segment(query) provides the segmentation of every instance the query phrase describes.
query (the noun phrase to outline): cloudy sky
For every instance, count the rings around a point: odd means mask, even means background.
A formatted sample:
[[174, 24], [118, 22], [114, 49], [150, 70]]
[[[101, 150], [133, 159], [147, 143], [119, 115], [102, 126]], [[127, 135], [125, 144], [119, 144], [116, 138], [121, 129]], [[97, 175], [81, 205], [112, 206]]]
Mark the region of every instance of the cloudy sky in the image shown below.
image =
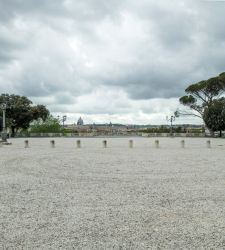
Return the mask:
[[[114, 122], [145, 124], [161, 124], [166, 123], [166, 115], [171, 115], [179, 105], [178, 98], [184, 94], [185, 87], [191, 84], [218, 74], [225, 71], [225, 28], [224, 21], [225, 1], [171, 0], [43, 0], [0, 0], [0, 93], [13, 93], [27, 96], [36, 104], [45, 104], [54, 115], [68, 115], [68, 123], [74, 123], [81, 115], [85, 122]], [[193, 118], [181, 118], [176, 122], [202, 123]]]

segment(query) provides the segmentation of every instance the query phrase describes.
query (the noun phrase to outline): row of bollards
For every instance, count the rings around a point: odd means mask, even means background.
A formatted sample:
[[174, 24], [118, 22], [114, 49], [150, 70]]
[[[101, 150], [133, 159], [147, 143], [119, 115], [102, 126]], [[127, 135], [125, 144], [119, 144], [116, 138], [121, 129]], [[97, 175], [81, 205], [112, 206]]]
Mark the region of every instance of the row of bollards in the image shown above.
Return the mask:
[[[29, 148], [29, 141], [27, 140], [24, 141], [24, 146], [25, 148]], [[107, 148], [107, 140], [103, 140], [102, 143], [103, 148]], [[51, 148], [55, 148], [55, 141], [53, 140], [51, 140], [50, 143]], [[207, 143], [206, 144], [207, 148], [211, 148], [211, 141], [209, 140], [205, 142]], [[81, 141], [79, 140], [76, 141], [77, 148], [81, 148]], [[133, 140], [129, 140], [129, 148], [133, 148], [134, 142], [133, 144]], [[159, 140], [155, 140], [155, 148], [159, 148]], [[185, 148], [185, 140], [181, 140], [181, 148]]]

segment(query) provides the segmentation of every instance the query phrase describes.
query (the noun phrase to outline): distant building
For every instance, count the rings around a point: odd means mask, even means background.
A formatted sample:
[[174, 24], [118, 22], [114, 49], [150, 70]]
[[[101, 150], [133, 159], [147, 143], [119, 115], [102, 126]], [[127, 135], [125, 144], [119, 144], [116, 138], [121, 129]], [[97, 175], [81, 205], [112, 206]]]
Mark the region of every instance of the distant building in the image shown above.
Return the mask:
[[83, 126], [84, 124], [83, 119], [80, 117], [77, 122], [77, 126]]

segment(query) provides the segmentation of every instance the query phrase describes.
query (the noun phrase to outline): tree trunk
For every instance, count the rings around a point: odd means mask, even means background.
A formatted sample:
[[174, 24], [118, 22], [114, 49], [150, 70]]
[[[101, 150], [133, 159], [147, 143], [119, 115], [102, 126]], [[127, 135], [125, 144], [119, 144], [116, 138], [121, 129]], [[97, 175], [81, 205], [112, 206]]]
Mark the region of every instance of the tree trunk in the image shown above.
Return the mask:
[[222, 130], [220, 130], [219, 137], [222, 137]]
[[15, 126], [12, 126], [11, 129], [12, 132], [11, 137], [15, 137]]

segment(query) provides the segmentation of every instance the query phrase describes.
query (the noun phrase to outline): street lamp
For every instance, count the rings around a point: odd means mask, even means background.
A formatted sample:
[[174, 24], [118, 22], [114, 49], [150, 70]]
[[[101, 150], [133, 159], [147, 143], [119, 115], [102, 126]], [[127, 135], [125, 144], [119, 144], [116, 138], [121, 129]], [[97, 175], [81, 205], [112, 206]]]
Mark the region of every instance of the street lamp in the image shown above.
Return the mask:
[[67, 117], [65, 114], [62, 118], [63, 126], [63, 130], [64, 128], [64, 122], [66, 121]]
[[67, 116], [66, 115], [62, 116], [62, 120], [59, 115], [57, 117], [59, 122], [62, 122], [62, 126], [64, 131], [64, 124], [67, 118]]
[[3, 118], [2, 123], [2, 131], [1, 135], [2, 139], [3, 142], [7, 142], [7, 138], [6, 125], [6, 120], [5, 116], [6, 112], [6, 107], [7, 107], [5, 103], [2, 103], [0, 106], [0, 107], [2, 110], [3, 113], [2, 120]]
[[175, 121], [176, 117], [172, 115], [173, 116], [168, 117], [167, 115], [166, 119], [169, 123], [170, 121], [170, 134], [172, 137], [173, 123]]

